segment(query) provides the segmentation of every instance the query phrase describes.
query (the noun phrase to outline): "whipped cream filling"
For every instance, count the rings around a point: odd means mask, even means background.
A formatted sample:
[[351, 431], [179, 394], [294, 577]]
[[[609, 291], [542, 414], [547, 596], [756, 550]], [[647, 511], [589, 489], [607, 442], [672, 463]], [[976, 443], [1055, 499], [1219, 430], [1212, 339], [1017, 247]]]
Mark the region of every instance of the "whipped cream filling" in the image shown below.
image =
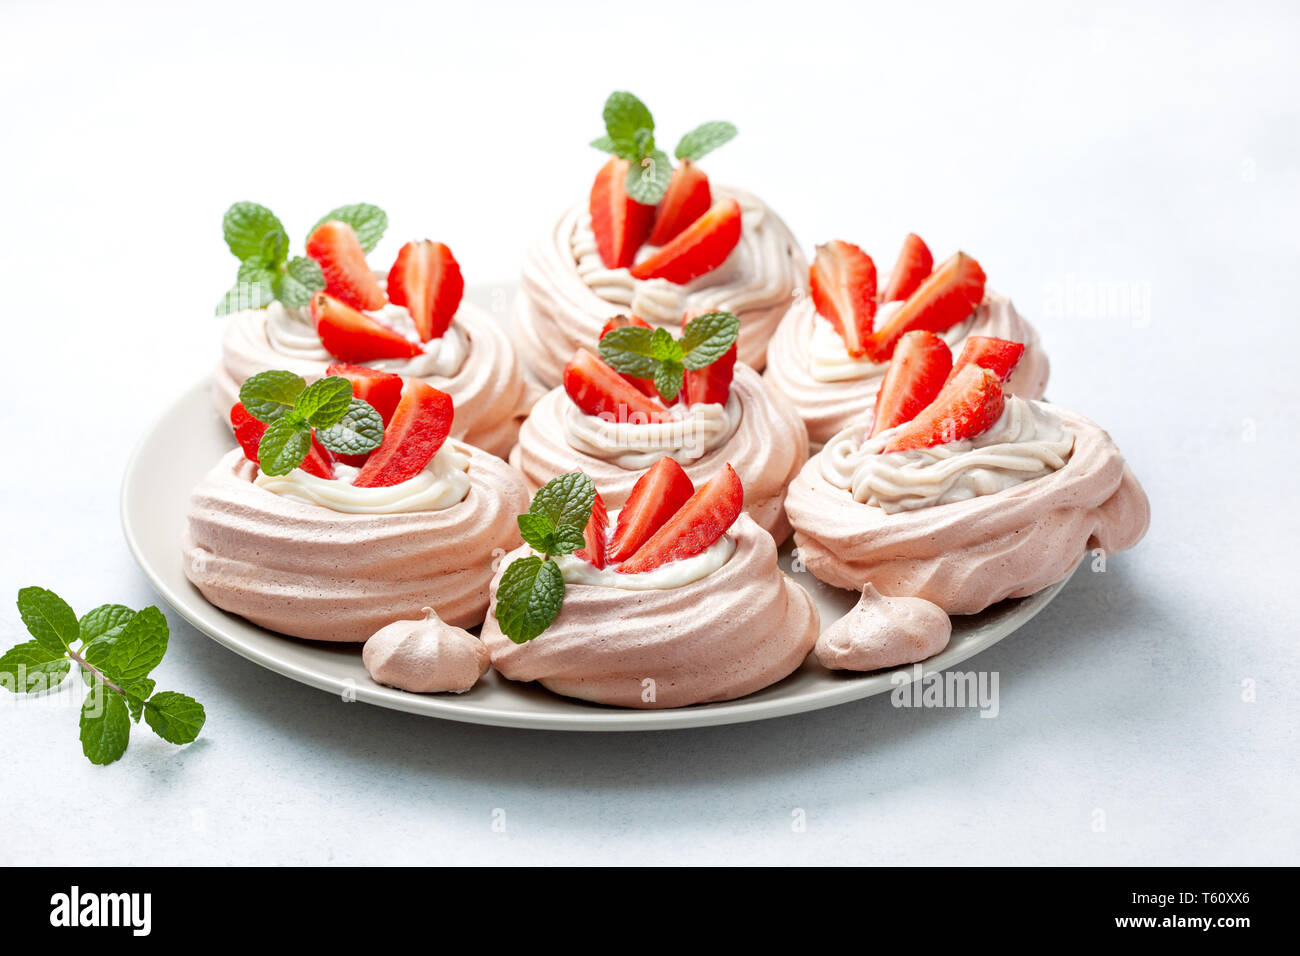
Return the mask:
[[565, 440], [571, 448], [586, 455], [606, 461], [628, 470], [641, 470], [649, 467], [662, 456], [669, 456], [683, 465], [695, 461], [727, 442], [736, 431], [742, 417], [742, 407], [734, 389], [726, 404], [702, 403], [687, 407], [679, 403], [667, 408], [673, 419], [665, 422], [616, 421], [605, 417], [586, 414], [569, 402], [564, 418]]
[[[381, 309], [364, 313], [423, 349], [423, 354], [409, 359], [383, 359], [366, 362], [368, 366], [398, 374], [425, 378], [433, 376], [448, 378], [459, 372], [468, 357], [470, 340], [455, 320], [442, 336], [421, 344], [410, 312], [403, 306], [387, 303]], [[288, 308], [276, 300], [266, 308], [266, 332], [268, 343], [274, 351], [296, 359], [330, 362], [335, 360], [324, 348], [307, 309]]]
[[[601, 569], [572, 554], [555, 558], [566, 583], [608, 587], [630, 590], [668, 590], [684, 586], [704, 578], [726, 564], [735, 551], [735, 542], [729, 534], [725, 534], [704, 551], [691, 557], [669, 562], [649, 571], [630, 574], [619, 573], [612, 565]], [[610, 512], [610, 527], [616, 527], [617, 512]]]
[[320, 506], [337, 512], [355, 514], [393, 514], [446, 509], [465, 500], [471, 485], [469, 476], [470, 448], [450, 438], [421, 472], [406, 481], [386, 487], [355, 487], [352, 483], [360, 472], [359, 468], [335, 462], [335, 480], [323, 479], [297, 468], [285, 475], [273, 476], [258, 472], [253, 483], [269, 492], [307, 504]]
[[887, 513], [913, 510], [993, 494], [1056, 471], [1070, 459], [1075, 439], [1058, 416], [1040, 403], [1008, 394], [1003, 413], [990, 430], [972, 438], [931, 447], [885, 454], [881, 451], [898, 428], [862, 441], [860, 424], [841, 431], [828, 442], [820, 455], [822, 475], [831, 485], [850, 492], [856, 501], [878, 507]]
[[[845, 381], [882, 376], [889, 362], [878, 363], [865, 356], [855, 357], [850, 355], [842, 337], [830, 321], [818, 313], [814, 315], [813, 328], [809, 345], [808, 367], [810, 376], [815, 380], [823, 382]], [[979, 316], [978, 308], [967, 318], [938, 334], [955, 353], [958, 346], [970, 333]], [[875, 328], [881, 328], [904, 304], [902, 299], [880, 304], [875, 317]]]

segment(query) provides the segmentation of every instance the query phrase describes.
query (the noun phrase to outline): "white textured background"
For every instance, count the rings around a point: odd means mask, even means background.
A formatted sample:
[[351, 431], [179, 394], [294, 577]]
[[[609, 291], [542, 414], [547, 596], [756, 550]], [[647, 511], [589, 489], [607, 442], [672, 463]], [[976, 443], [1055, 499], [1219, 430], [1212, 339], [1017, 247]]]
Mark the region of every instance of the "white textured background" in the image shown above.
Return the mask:
[[[713, 176], [758, 190], [808, 246], [832, 236], [855, 240], [889, 263], [905, 231], [919, 231], [941, 257], [962, 246], [1038, 325], [1054, 362], [1050, 395], [1108, 426], [1154, 502], [1150, 536], [1101, 575], [1082, 570], [1052, 606], [1023, 631], [971, 663], [1001, 673], [1001, 716], [894, 710], [884, 697], [769, 723], [646, 735], [570, 735], [477, 728], [350, 705], [259, 669], [174, 620], [172, 649], [156, 676], [205, 702], [210, 717], [199, 744], [178, 750], [140, 731], [122, 762], [96, 769], [82, 758], [68, 705], [0, 697], [0, 830], [0, 861], [89, 862], [863, 862], [1296, 863], [1298, 782], [1297, 387], [1300, 17], [1295, 4], [727, 4], [657, 2], [648, 4], [134, 4], [0, 4], [0, 252], [5, 396], [0, 593], [41, 583], [80, 607], [156, 600], [128, 555], [117, 524], [118, 480], [130, 448], [166, 404], [214, 363], [219, 325], [211, 308], [235, 274], [218, 226], [227, 203], [247, 197], [273, 206], [295, 238], [328, 207], [364, 199], [385, 206], [393, 222], [376, 262], [417, 234], [450, 242], [470, 282], [514, 275], [524, 246], [589, 185], [600, 157], [587, 148], [609, 89], [632, 88], [652, 106], [666, 143], [703, 119], [733, 119], [742, 135], [706, 162]], [[4, 647], [21, 639], [9, 596], [0, 623]], [[491, 831], [493, 808], [507, 811], [507, 833]], [[791, 832], [794, 808], [807, 812], [807, 832]]]

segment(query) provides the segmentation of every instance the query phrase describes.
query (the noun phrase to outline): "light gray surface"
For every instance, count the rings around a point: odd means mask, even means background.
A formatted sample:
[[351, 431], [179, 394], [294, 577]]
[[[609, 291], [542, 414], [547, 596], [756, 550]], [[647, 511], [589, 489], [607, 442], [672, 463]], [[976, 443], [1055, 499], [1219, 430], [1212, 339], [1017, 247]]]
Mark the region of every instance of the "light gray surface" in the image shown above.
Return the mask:
[[[26, 836], [0, 849], [0, 864], [37, 854], [43, 862], [1158, 862], [1296, 862], [1297, 685], [1296, 347], [1300, 15], [1289, 5], [1043, 8], [958, 4], [925, 10], [755, 6], [743, 21], [696, 5], [576, 11], [561, 30], [552, 8], [345, 13], [326, 4], [273, 14], [262, 4], [225, 3], [206, 12], [7, 4], [0, 13], [0, 95], [11, 147], [0, 154], [9, 229], [0, 230], [6, 345], [3, 589], [43, 583], [82, 609], [109, 600], [142, 606], [155, 598], [128, 556], [117, 525], [117, 483], [131, 445], [147, 424], [215, 359], [218, 323], [208, 313], [235, 271], [219, 240], [219, 215], [233, 198], [270, 203], [295, 235], [332, 204], [367, 199], [388, 207], [394, 224], [375, 261], [418, 233], [450, 241], [470, 279], [512, 274], [524, 245], [591, 180], [599, 104], [610, 87], [632, 87], [652, 105], [670, 145], [685, 127], [712, 117], [736, 120], [742, 136], [707, 162], [713, 175], [758, 189], [808, 245], [841, 234], [889, 261], [904, 231], [918, 230], [941, 255], [961, 244], [1038, 325], [1054, 362], [1050, 395], [1107, 425], [1153, 498], [1150, 536], [1101, 575], [1082, 569], [1043, 615], [976, 661], [1000, 675], [1000, 715], [893, 709], [886, 697], [757, 724], [641, 735], [557, 734], [459, 725], [344, 703], [260, 669], [177, 623], [160, 682], [204, 700], [210, 719], [200, 743], [179, 751], [141, 732], [118, 765], [94, 769], [80, 756], [69, 700], [0, 701], [0, 827]], [[1062, 292], [1132, 282], [1151, 307], [1111, 317]], [[355, 89], [319, 82], [332, 50], [357, 58]], [[14, 611], [0, 615], [5, 645], [20, 639]], [[622, 56], [631, 36], [641, 37], [648, 61]]]

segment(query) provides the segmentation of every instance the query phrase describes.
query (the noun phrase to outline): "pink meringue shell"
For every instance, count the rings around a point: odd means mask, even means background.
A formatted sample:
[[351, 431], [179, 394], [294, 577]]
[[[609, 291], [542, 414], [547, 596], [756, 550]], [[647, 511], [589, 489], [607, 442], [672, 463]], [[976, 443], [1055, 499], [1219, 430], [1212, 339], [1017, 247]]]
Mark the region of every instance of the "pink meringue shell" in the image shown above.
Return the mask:
[[426, 606], [423, 619], [396, 621], [380, 629], [365, 642], [362, 654], [363, 664], [374, 681], [414, 693], [463, 693], [471, 689], [490, 667], [490, 657], [484, 644], [467, 631], [444, 623], [432, 608]]
[[870, 583], [863, 587], [859, 602], [848, 614], [832, 623], [818, 638], [815, 651], [819, 663], [831, 670], [870, 671], [923, 661], [941, 652], [949, 643], [952, 627], [950, 618], [941, 608], [921, 598], [882, 596]]

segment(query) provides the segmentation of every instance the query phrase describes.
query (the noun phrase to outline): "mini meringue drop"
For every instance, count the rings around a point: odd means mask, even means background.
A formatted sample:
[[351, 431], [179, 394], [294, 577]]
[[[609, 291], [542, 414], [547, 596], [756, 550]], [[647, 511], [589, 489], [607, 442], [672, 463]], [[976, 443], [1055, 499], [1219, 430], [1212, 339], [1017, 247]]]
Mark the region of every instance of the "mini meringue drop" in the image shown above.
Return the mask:
[[942, 651], [949, 643], [952, 628], [949, 616], [935, 604], [916, 597], [884, 597], [869, 583], [864, 586], [858, 603], [849, 613], [832, 623], [818, 638], [815, 648], [817, 659], [829, 670], [870, 671], [923, 661]]
[[383, 627], [364, 643], [362, 656], [364, 665], [375, 682], [416, 693], [463, 693], [471, 689], [490, 667], [490, 655], [485, 645], [466, 630], [446, 624], [430, 606], [422, 609], [424, 617], [418, 620], [397, 620]]

